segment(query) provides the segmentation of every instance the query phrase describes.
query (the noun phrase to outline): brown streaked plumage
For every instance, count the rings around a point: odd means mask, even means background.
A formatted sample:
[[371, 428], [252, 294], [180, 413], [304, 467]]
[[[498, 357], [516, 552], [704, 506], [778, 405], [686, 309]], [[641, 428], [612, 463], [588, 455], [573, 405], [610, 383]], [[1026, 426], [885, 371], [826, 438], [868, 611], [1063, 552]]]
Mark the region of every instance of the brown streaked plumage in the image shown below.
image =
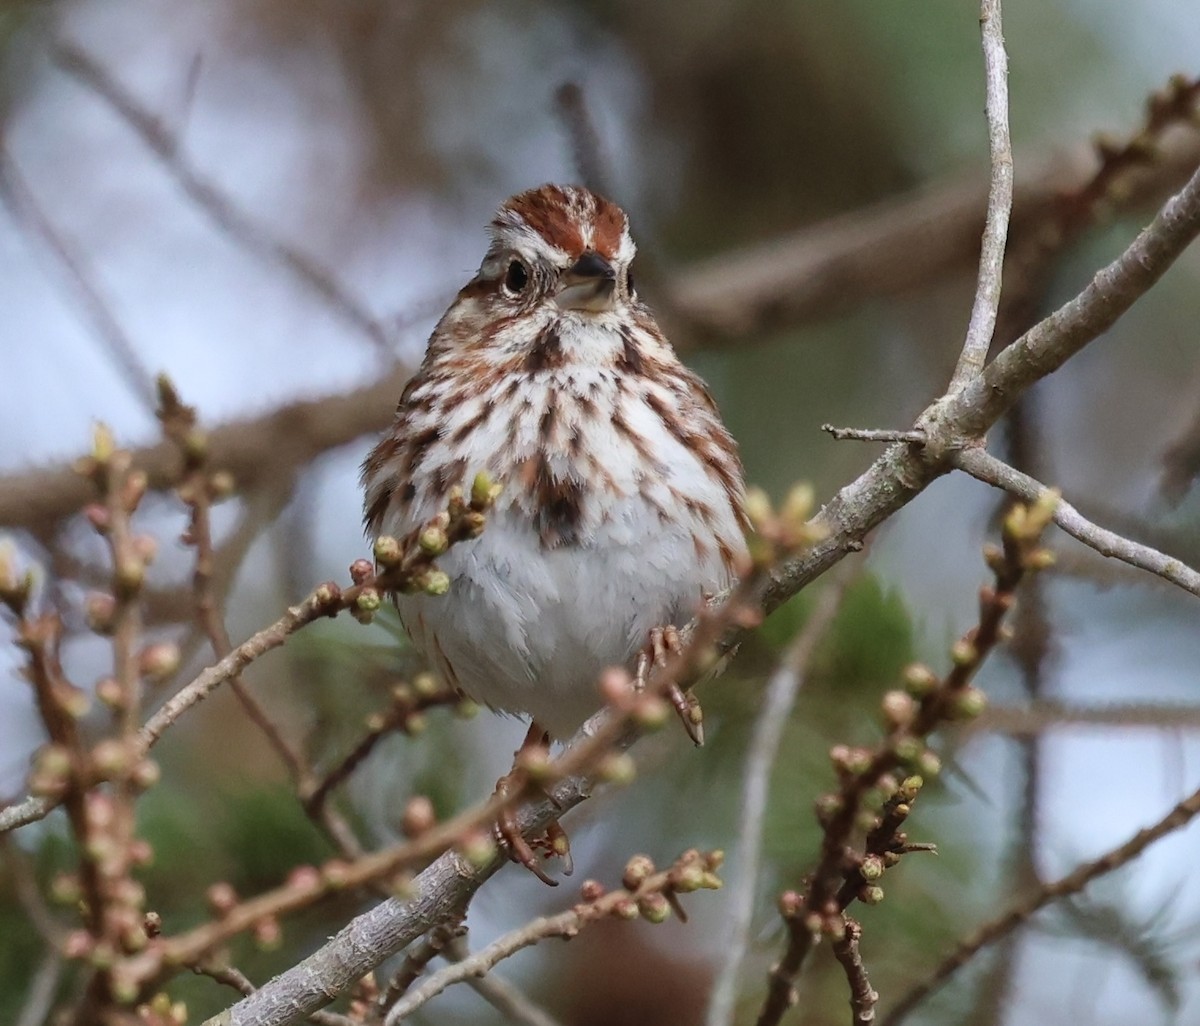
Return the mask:
[[503, 711], [528, 714], [558, 738], [566, 735], [601, 703], [595, 684], [605, 665], [632, 666], [652, 627], [688, 621], [704, 598], [730, 584], [745, 556], [742, 471], [734, 445], [703, 382], [680, 363], [632, 286], [628, 271], [635, 252], [623, 210], [582, 188], [547, 185], [510, 198], [491, 222], [491, 243], [476, 277], [463, 288], [434, 331], [423, 364], [401, 396], [394, 425], [363, 463], [366, 524], [371, 533], [403, 534], [443, 508], [449, 488], [485, 470], [504, 488], [481, 538], [454, 547], [440, 560], [452, 583], [445, 597], [400, 596], [400, 613], [416, 644], [445, 676], [473, 697]]

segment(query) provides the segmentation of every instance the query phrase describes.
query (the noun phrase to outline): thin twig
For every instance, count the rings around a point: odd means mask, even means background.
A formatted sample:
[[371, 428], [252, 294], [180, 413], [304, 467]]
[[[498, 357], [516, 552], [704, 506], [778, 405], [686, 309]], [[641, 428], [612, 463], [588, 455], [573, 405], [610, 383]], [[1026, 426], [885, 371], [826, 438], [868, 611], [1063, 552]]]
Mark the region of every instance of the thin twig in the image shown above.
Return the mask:
[[46, 954], [30, 982], [29, 990], [14, 1026], [41, 1026], [50, 1021], [49, 1017], [62, 975], [64, 966], [63, 956], [55, 949]]
[[[538, 1005], [520, 989], [498, 973], [492, 971], [483, 976], [472, 977], [465, 981], [479, 996], [516, 1026], [563, 1026], [560, 1022]], [[448, 947], [444, 956], [458, 963], [471, 955], [464, 937], [458, 937]]]
[[891, 443], [898, 442], [920, 445], [925, 441], [925, 435], [923, 431], [910, 429], [902, 430], [876, 429], [864, 429], [848, 427], [840, 427], [828, 423], [821, 425], [821, 430], [838, 440], [848, 440]]
[[455, 938], [465, 934], [466, 929], [459, 920], [434, 927], [431, 931], [407, 952], [403, 961], [392, 975], [387, 985], [376, 1001], [376, 1013], [383, 1015], [404, 995], [411, 986], [426, 970], [430, 962], [441, 954]]
[[405, 995], [391, 1008], [384, 1021], [386, 1026], [394, 1026], [450, 986], [487, 972], [501, 961], [543, 940], [556, 937], [568, 939], [576, 935], [583, 926], [599, 914], [588, 914], [589, 906], [584, 905], [565, 911], [553, 916], [542, 916], [502, 936], [476, 953], [442, 968], [417, 988]]
[[130, 338], [115, 317], [84, 261], [59, 232], [39, 203], [35, 194], [4, 147], [0, 145], [0, 199], [8, 206], [14, 221], [39, 239], [44, 249], [50, 254], [100, 342], [104, 345], [128, 388], [147, 413], [154, 411], [154, 393], [153, 380]]
[[860, 953], [861, 925], [856, 921], [847, 917], [843, 934], [832, 939], [832, 952], [845, 971], [850, 990], [850, 1004], [852, 1012], [852, 1026], [872, 1026], [876, 1019], [875, 1010], [880, 995], [872, 988]]
[[766, 810], [770, 776], [795, 699], [803, 683], [814, 652], [833, 622], [851, 579], [851, 575], [840, 575], [822, 592], [818, 603], [799, 634], [784, 654], [767, 684], [765, 700], [757, 717], [748, 750], [737, 836], [741, 839], [732, 863], [737, 873], [729, 898], [730, 937], [726, 955], [716, 980], [706, 1018], [707, 1026], [725, 1026], [732, 1022], [742, 964], [747, 949], [761, 854], [763, 820]]
[[983, 369], [990, 348], [1000, 302], [1003, 266], [1013, 197], [1013, 160], [1008, 120], [1007, 59], [1003, 38], [1001, 0], [981, 0], [980, 20], [986, 75], [986, 108], [991, 169], [987, 212], [982, 242], [976, 291], [964, 345], [949, 387], [954, 392]]
[[1152, 826], [1140, 830], [1124, 843], [1095, 859], [1081, 864], [1066, 876], [1042, 886], [1039, 890], [1016, 902], [1003, 914], [984, 924], [963, 940], [928, 976], [900, 998], [884, 1017], [881, 1026], [898, 1026], [914, 1008], [968, 962], [978, 952], [1026, 922], [1035, 914], [1053, 902], [1080, 892], [1093, 881], [1130, 863], [1155, 842], [1186, 825], [1200, 813], [1200, 788], [1178, 804], [1165, 816]]
[[[216, 581], [216, 559], [211, 526], [211, 510], [218, 493], [215, 475], [210, 473], [206, 437], [199, 431], [196, 410], [183, 402], [169, 379], [163, 376], [158, 379], [157, 415], [165, 435], [178, 446], [183, 460], [183, 476], [177, 493], [190, 510], [189, 526], [184, 539], [194, 548], [193, 593], [195, 618], [217, 658], [223, 658], [232, 652], [232, 643], [226, 628], [221, 594]], [[350, 824], [334, 809], [326, 805], [313, 806], [303, 800], [315, 776], [300, 751], [288, 741], [283, 732], [241, 679], [237, 674], [227, 682], [250, 720], [255, 724], [284, 764], [307, 813], [330, 838], [346, 858], [358, 858], [362, 853], [362, 847]], [[271, 490], [273, 494], [290, 493], [290, 486]]]
[[[1200, 596], [1200, 574], [1179, 560], [1101, 527], [1086, 519], [1070, 503], [1060, 500], [1054, 512], [1054, 522], [1068, 534], [1101, 554], [1152, 573], [1196, 596]], [[971, 447], [956, 454], [952, 460], [957, 467], [979, 480], [1009, 492], [1027, 501], [1034, 501], [1049, 490], [1045, 486], [993, 456], [980, 447]]]
[[1147, 728], [1177, 731], [1200, 731], [1200, 709], [1194, 705], [1145, 703], [1119, 703], [1097, 706], [1077, 706], [1044, 699], [1022, 707], [990, 705], [976, 720], [962, 726], [965, 732], [996, 732], [1019, 736], [1036, 736], [1054, 730], [1081, 727]]
[[[655, 916], [654, 921], [661, 921], [676, 904], [667, 902], [686, 872], [706, 872], [701, 868], [719, 866], [719, 859], [691, 850], [667, 869], [655, 872], [647, 856], [636, 856], [627, 864], [624, 888], [605, 893], [601, 888], [595, 896], [587, 897], [571, 908], [552, 916], [541, 916], [500, 937], [479, 951], [441, 969], [395, 1004], [385, 1018], [385, 1026], [394, 1026], [452, 985], [475, 976], [483, 976], [503, 960], [528, 947], [548, 938], [571, 939], [592, 922], [614, 916], [624, 919]], [[713, 878], [690, 889], [718, 887], [721, 881]], [[639, 864], [638, 877], [632, 878], [634, 867]]]
[[52, 913], [43, 896], [34, 871], [25, 852], [20, 849], [17, 844], [6, 838], [0, 838], [0, 847], [12, 881], [14, 894], [29, 921], [50, 949], [55, 950], [61, 949], [68, 930]]
[[295, 280], [321, 298], [329, 307], [360, 332], [384, 355], [392, 357], [393, 341], [391, 334], [359, 299], [311, 256], [273, 236], [242, 210], [189, 162], [168, 127], [126, 91], [100, 63], [82, 49], [69, 43], [59, 42], [52, 47], [52, 57], [57, 65], [92, 91], [134, 130], [188, 197], [223, 231], [249, 251], [284, 268]]
[[[816, 812], [823, 832], [817, 866], [806, 878], [802, 892], [784, 892], [779, 907], [789, 931], [783, 954], [769, 969], [767, 992], [756, 1021], [758, 1026], [777, 1026], [796, 999], [795, 982], [813, 948], [823, 935], [838, 936], [844, 926], [843, 912], [854, 900], [879, 901], [872, 895], [884, 870], [907, 852], [929, 849], [908, 843], [901, 830], [924, 783], [920, 774], [931, 758], [934, 773], [939, 763], [926, 746], [930, 734], [948, 720], [969, 718], [982, 708], [982, 697], [970, 683], [1002, 639], [1004, 619], [1013, 606], [1016, 588], [1025, 577], [1043, 567], [1046, 554], [1039, 541], [1049, 522], [1049, 503], [1013, 511], [1005, 520], [1001, 547], [993, 547], [985, 554], [995, 581], [980, 589], [978, 620], [952, 647], [950, 667], [940, 679], [928, 668], [915, 663], [905, 673], [905, 690], [889, 691], [880, 704], [888, 732], [871, 749], [834, 745], [829, 754], [839, 778], [837, 790], [818, 799]], [[858, 850], [854, 845], [869, 794], [883, 786], [884, 806]], [[915, 774], [897, 780], [901, 772]]]
[[556, 109], [571, 146], [573, 166], [579, 181], [593, 191], [608, 195], [609, 185], [602, 145], [586, 101], [584, 92], [578, 82], [570, 81], [560, 85], [555, 94]]

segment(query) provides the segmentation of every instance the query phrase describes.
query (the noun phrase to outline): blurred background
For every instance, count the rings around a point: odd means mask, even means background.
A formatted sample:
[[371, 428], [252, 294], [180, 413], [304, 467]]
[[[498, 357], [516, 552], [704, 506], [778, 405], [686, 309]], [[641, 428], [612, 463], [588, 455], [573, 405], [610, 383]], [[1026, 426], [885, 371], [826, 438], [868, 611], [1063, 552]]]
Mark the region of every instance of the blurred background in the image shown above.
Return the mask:
[[[0, 2], [0, 506], [34, 467], [66, 465], [102, 419], [133, 447], [158, 441], [150, 383], [165, 370], [210, 429], [293, 404], [397, 382], [311, 444], [262, 460], [216, 517], [230, 632], [239, 641], [365, 552], [356, 471], [437, 316], [479, 263], [490, 213], [508, 195], [544, 181], [592, 179], [629, 210], [645, 269], [640, 281], [688, 362], [708, 380], [743, 451], [748, 479], [776, 494], [806, 479], [823, 499], [867, 466], [876, 449], [827, 437], [820, 424], [904, 427], [948, 381], [970, 308], [987, 159], [977, 5], [959, 0], [729, 2], [331, 0]], [[865, 959], [885, 1009], [954, 941], [1039, 879], [1052, 879], [1153, 821], [1200, 783], [1200, 632], [1196, 601], [1058, 539], [1063, 565], [1027, 597], [1013, 648], [991, 659], [979, 681], [1003, 716], [942, 740], [951, 768], [923, 800], [910, 832], [942, 849], [889, 875], [886, 902], [863, 912]], [[1001, 496], [957, 476], [939, 481], [879, 533], [793, 716], [775, 772], [740, 1021], [752, 1022], [783, 937], [773, 898], [799, 882], [817, 847], [810, 803], [831, 784], [828, 746], [873, 740], [878, 699], [912, 657], [944, 669], [946, 648], [970, 623]], [[1199, 506], [1178, 454], [1200, 406], [1200, 251], [1191, 251], [1114, 330], [1037, 389], [995, 444], [1101, 521], [1197, 563]], [[1200, 893], [1192, 869], [1200, 828], [1193, 825], [977, 960], [912, 1017], [919, 1023], [1200, 1022]], [[1004, 6], [1018, 184], [1087, 180], [1093, 134], [1134, 135], [1148, 97], [1177, 72], [1195, 76], [1200, 29], [1191, 0], [1011, 0]], [[247, 896], [333, 851], [296, 802], [286, 770], [229, 694], [217, 694], [157, 747], [164, 782], [143, 801], [143, 831], [157, 852], [145, 886], [170, 931], [201, 921], [205, 887], [226, 878]], [[734, 848], [743, 760], [766, 674], [812, 603], [802, 594], [744, 647], [730, 674], [703, 690], [710, 744], [695, 752], [677, 730], [639, 747], [640, 781], [569, 816], [579, 880], [615, 881], [635, 851], [667, 862], [688, 846]], [[688, 926], [606, 925], [519, 955], [500, 970], [566, 1024], [701, 1022], [711, 980], [728, 942], [724, 892], [694, 897]], [[344, 753], [413, 662], [386, 622], [367, 629], [341, 620], [317, 626], [254, 667], [246, 682], [318, 767]], [[337, 799], [367, 845], [394, 840], [407, 797], [426, 792], [444, 814], [491, 791], [524, 727], [484, 712], [469, 722], [435, 710], [420, 737], [390, 736]], [[927, 270], [864, 277], [839, 264], [814, 302], [766, 302], [747, 315], [722, 317], [792, 252], [830, 253], [919, 194], [933, 233], [899, 240], [897, 266], [945, 251]], [[1108, 202], [1025, 282], [1008, 328], [1055, 307], [1122, 248], [1167, 190], [1161, 181], [1151, 203]], [[10, 500], [0, 530], [59, 579], [63, 600], [74, 603], [103, 568], [95, 542], [75, 519], [47, 518]], [[209, 657], [181, 619], [192, 554], [177, 543], [184, 511], [165, 493], [142, 516], [163, 547], [152, 581], [160, 634], [185, 640], [184, 680]], [[18, 798], [40, 731], [17, 653], [0, 627], [0, 796]], [[0, 1021], [16, 1022], [44, 952], [9, 874], [0, 876]], [[471, 906], [471, 946], [574, 899], [510, 866]], [[259, 981], [313, 949], [359, 907], [349, 899], [288, 921], [277, 950], [235, 944], [231, 960]], [[796, 1023], [845, 1022], [845, 981], [824, 950], [806, 972]], [[54, 816], [14, 838], [43, 883], [71, 862], [63, 823]], [[459, 987], [420, 1013], [424, 1024], [504, 1021], [471, 991]], [[75, 617], [65, 659], [80, 684], [106, 673], [107, 647]], [[190, 976], [171, 986], [199, 1022], [237, 995]], [[1015, 218], [1014, 248], [1037, 237], [1037, 225]]]

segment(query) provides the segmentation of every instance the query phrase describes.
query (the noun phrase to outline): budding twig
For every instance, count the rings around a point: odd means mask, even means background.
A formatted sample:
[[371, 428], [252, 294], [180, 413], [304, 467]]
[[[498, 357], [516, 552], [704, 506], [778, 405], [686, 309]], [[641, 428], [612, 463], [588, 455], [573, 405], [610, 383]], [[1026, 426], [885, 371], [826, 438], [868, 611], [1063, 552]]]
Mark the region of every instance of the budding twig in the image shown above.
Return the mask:
[[[830, 754], [841, 781], [837, 792], [818, 798], [817, 813], [824, 831], [818, 864], [801, 893], [789, 892], [781, 899], [781, 911], [788, 926], [788, 942], [781, 960], [770, 970], [768, 992], [757, 1021], [759, 1026], [775, 1026], [795, 1000], [794, 981], [810, 951], [823, 934], [839, 938], [846, 930], [845, 908], [856, 899], [873, 905], [883, 898], [879, 878], [907, 852], [932, 848], [910, 844], [902, 828], [926, 776], [937, 774], [941, 763], [927, 747], [926, 737], [943, 722], [974, 717], [984, 708], [984, 696], [969, 683], [1001, 638], [1001, 622], [1013, 603], [1015, 589], [1026, 573], [1046, 566], [1051, 558], [1038, 542], [1051, 517], [1056, 497], [1052, 493], [1034, 507], [1015, 507], [1004, 521], [1002, 548], [989, 548], [985, 553], [995, 578], [994, 586], [981, 588], [979, 622], [952, 648], [952, 667], [941, 681], [925, 666], [911, 666], [906, 674], [906, 690], [888, 692], [881, 703], [887, 734], [874, 750], [835, 746]], [[861, 853], [852, 856], [851, 842], [868, 798], [875, 791], [885, 796], [883, 809], [864, 839]], [[901, 770], [914, 774], [898, 784], [892, 774]]]
[[602, 918], [613, 917], [625, 920], [643, 918], [652, 923], [660, 923], [670, 916], [673, 906], [671, 896], [696, 890], [721, 887], [715, 873], [722, 863], [721, 852], [702, 854], [694, 850], [683, 854], [668, 870], [656, 872], [648, 856], [636, 856], [627, 864], [622, 889], [606, 893], [598, 883], [589, 880], [582, 888], [582, 900], [570, 909], [553, 916], [540, 917], [501, 937], [476, 953], [440, 970], [394, 1005], [385, 1019], [385, 1026], [394, 1026], [453, 984], [487, 972], [504, 959], [525, 948], [551, 937], [570, 939], [590, 923]]

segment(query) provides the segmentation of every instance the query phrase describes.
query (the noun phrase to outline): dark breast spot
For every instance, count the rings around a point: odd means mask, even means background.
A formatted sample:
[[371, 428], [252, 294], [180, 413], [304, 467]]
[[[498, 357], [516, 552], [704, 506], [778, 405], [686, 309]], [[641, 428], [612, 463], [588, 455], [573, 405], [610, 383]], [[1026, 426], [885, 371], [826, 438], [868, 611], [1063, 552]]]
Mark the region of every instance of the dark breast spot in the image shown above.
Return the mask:
[[461, 444], [479, 427], [490, 417], [494, 409], [494, 404], [491, 400], [487, 400], [481, 404], [480, 410], [456, 429], [450, 437], [450, 441], [455, 444]]
[[433, 494], [440, 499], [446, 494], [452, 485], [463, 483], [466, 470], [467, 462], [465, 458], [458, 458], [435, 468], [430, 475], [430, 488]]
[[560, 337], [556, 326], [550, 326], [542, 331], [535, 339], [526, 357], [524, 366], [526, 371], [531, 372], [557, 368], [563, 364], [563, 355]]
[[435, 426], [423, 429], [410, 437], [407, 442], [404, 464], [404, 470], [406, 474], [412, 474], [423, 461], [430, 447], [439, 440], [441, 429]]
[[544, 456], [536, 456], [527, 461], [520, 474], [523, 483], [532, 494], [534, 526], [543, 549], [579, 544], [580, 530], [584, 517], [584, 490], [579, 482], [570, 478], [561, 478], [554, 474]]
[[617, 367], [625, 373], [635, 376], [642, 376], [645, 372], [645, 361], [639, 346], [627, 328], [622, 328], [621, 332], [622, 344], [622, 350], [617, 359]]

